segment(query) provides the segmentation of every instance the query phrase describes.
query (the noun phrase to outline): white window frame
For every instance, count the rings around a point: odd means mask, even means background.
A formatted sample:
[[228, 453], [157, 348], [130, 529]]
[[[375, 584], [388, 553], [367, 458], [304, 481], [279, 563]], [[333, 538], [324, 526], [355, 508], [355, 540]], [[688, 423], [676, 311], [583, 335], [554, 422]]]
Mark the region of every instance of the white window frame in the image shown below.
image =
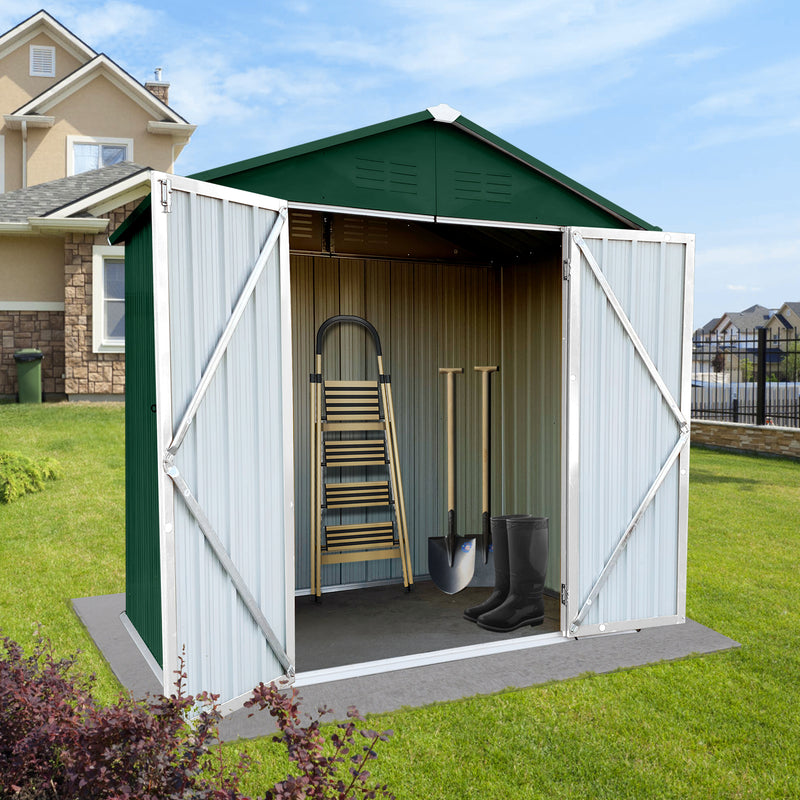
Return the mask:
[[[56, 59], [54, 46], [38, 45], [30, 45], [29, 56], [29, 72], [31, 77], [55, 77], [55, 63]], [[51, 58], [51, 69], [46, 72], [34, 70], [35, 61], [34, 54], [37, 51], [49, 51]]]
[[105, 294], [104, 289], [105, 263], [106, 259], [125, 259], [125, 246], [93, 246], [92, 257], [93, 308], [92, 330], [93, 352], [98, 353], [125, 353], [125, 344], [124, 340], [105, 338]]
[[87, 136], [67, 135], [66, 142], [67, 151], [66, 155], [67, 167], [67, 175], [72, 177], [75, 173], [74, 145], [79, 144], [116, 145], [125, 145], [127, 149], [126, 158], [125, 160], [130, 161], [134, 160], [133, 150], [134, 140], [130, 138], [94, 137]]

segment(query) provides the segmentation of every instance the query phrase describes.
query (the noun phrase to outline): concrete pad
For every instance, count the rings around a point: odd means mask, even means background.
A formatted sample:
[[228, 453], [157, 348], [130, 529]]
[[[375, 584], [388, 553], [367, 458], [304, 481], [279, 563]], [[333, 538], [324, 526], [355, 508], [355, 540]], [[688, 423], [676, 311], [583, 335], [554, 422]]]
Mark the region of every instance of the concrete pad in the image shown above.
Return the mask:
[[[362, 714], [392, 711], [405, 706], [419, 706], [575, 677], [588, 672], [600, 673], [739, 647], [737, 642], [691, 620], [683, 624], [644, 629], [639, 632], [573, 639], [558, 637], [551, 632], [539, 637], [534, 633], [526, 643], [534, 646], [521, 650], [464, 658], [459, 660], [305, 685], [301, 655], [305, 647], [331, 651], [325, 641], [319, 638], [327, 629], [335, 639], [335, 626], [314, 624], [314, 637], [303, 633], [302, 614], [298, 614], [297, 627], [298, 655], [298, 681], [304, 709], [309, 713], [324, 704], [335, 711], [325, 720], [344, 719], [348, 708], [354, 704]], [[162, 691], [158, 681], [123, 624], [120, 616], [124, 610], [124, 594], [73, 600], [73, 607], [120, 681], [137, 698]], [[226, 717], [219, 730], [223, 739], [229, 740], [267, 735], [275, 730], [272, 718], [262, 711], [250, 718], [248, 710], [242, 709]], [[379, 657], [388, 650], [373, 640], [370, 650]], [[451, 633], [438, 647], [458, 646]], [[464, 621], [466, 636], [474, 636], [475, 626]], [[392, 639], [393, 628], [384, 628], [386, 639]], [[309, 598], [298, 598], [298, 607], [305, 605]], [[340, 600], [345, 605], [353, 603], [351, 597]], [[322, 606], [333, 607], [327, 596]], [[415, 604], [417, 624], [420, 606]], [[470, 604], [458, 601], [459, 617], [461, 606]], [[312, 668], [307, 660], [306, 673]], [[441, 606], [432, 613], [441, 614]]]

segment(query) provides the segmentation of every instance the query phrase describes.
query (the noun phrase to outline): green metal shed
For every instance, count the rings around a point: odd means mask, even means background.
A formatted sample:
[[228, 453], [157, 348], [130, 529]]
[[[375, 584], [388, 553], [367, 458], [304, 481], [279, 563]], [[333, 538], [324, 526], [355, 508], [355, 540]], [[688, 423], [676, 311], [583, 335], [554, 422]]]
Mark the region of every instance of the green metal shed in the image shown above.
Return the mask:
[[[547, 587], [562, 602], [556, 638], [626, 630], [684, 620], [688, 469], [688, 402], [693, 236], [663, 232], [476, 125], [445, 105], [409, 116], [198, 174], [189, 180], [153, 172], [151, 198], [114, 235], [126, 244], [127, 384], [127, 617], [132, 634], [166, 683], [184, 645], [193, 687], [219, 691], [232, 709], [255, 683], [282, 675], [294, 681], [294, 596], [309, 590], [309, 374], [313, 369], [314, 336], [322, 321], [338, 313], [365, 317], [379, 330], [393, 384], [414, 576], [426, 576], [427, 537], [441, 535], [446, 523], [443, 405], [438, 366], [465, 367], [457, 389], [458, 517], [465, 532], [480, 531], [480, 389], [473, 365], [498, 364], [492, 425], [492, 513], [526, 512], [551, 518]], [[326, 376], [350, 380], [374, 378], [371, 345], [363, 330], [342, 326], [326, 342]], [[374, 561], [324, 566], [323, 585], [343, 589], [399, 580], [400, 564]], [[467, 647], [437, 659], [470, 657]]]

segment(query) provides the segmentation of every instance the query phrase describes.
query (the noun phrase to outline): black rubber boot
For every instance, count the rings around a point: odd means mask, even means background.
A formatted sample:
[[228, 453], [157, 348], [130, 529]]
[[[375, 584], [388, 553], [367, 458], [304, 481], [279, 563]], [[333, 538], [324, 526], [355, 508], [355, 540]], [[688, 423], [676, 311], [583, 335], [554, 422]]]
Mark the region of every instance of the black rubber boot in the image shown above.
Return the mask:
[[497, 607], [479, 616], [476, 623], [484, 629], [500, 632], [512, 631], [527, 625], [535, 626], [543, 623], [544, 617], [543, 591], [547, 566], [549, 537], [549, 518], [510, 519], [506, 524], [509, 562], [509, 593], [505, 601]]
[[511, 519], [521, 519], [532, 518], [528, 515], [503, 515], [490, 518], [495, 577], [493, 592], [485, 601], [464, 611], [463, 617], [475, 623], [480, 615], [496, 608], [504, 602], [509, 592], [509, 557], [507, 533], [507, 521]]

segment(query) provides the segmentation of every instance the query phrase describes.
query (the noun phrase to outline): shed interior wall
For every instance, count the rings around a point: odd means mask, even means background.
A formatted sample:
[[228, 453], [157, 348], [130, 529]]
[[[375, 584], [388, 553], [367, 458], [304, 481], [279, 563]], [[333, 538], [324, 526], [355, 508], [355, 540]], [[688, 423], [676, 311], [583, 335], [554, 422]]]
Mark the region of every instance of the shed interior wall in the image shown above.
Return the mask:
[[[464, 367], [464, 374], [456, 376], [456, 521], [460, 535], [476, 535], [481, 529], [481, 383], [475, 365], [499, 365], [499, 372], [492, 377], [492, 456], [491, 513], [529, 513], [550, 518], [550, 553], [547, 587], [560, 588], [561, 434], [561, 272], [560, 235], [553, 234], [510, 264], [445, 261], [357, 258], [293, 253], [291, 260], [295, 434], [296, 587], [304, 591], [310, 583], [310, 412], [308, 375], [313, 369], [315, 334], [322, 322], [336, 314], [352, 314], [366, 318], [378, 329], [383, 349], [385, 371], [391, 375], [414, 576], [427, 575], [427, 538], [444, 534], [447, 524], [444, 380], [438, 373], [439, 366]], [[361, 327], [344, 324], [328, 330], [323, 350], [323, 379], [373, 380], [377, 373], [373, 344]], [[323, 587], [402, 578], [399, 560], [323, 566]], [[342, 524], [385, 518], [385, 510], [327, 512], [326, 524]], [[366, 480], [372, 476], [363, 470], [331, 479]]]

